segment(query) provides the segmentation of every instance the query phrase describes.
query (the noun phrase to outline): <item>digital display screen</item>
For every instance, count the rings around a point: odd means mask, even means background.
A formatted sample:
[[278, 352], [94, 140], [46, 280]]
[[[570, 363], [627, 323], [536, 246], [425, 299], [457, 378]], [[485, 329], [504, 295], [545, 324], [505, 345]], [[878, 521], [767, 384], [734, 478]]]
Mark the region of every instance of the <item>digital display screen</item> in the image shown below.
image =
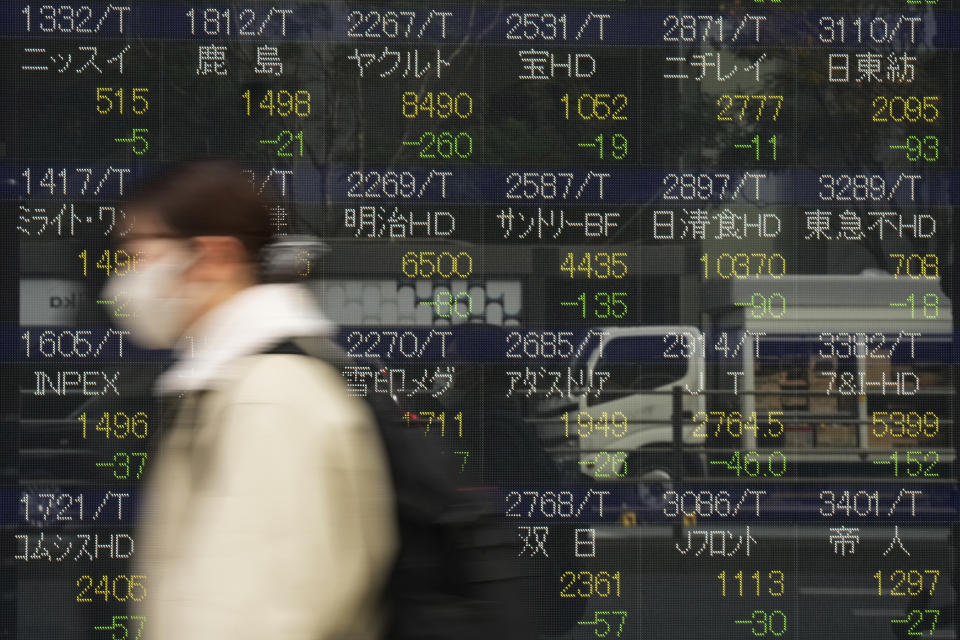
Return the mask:
[[[217, 438], [189, 443], [188, 472], [163, 463], [175, 439], [157, 377], [204, 344], [148, 350], [123, 327], [126, 299], [106, 286], [145, 270], [146, 258], [122, 244], [146, 229], [127, 200], [168, 167], [204, 157], [233, 160], [269, 207], [273, 240], [318, 237], [323, 250], [293, 254], [301, 299], [315, 299], [346, 359], [339, 368], [347, 398], [389, 395], [402, 405], [401, 428], [418, 432], [464, 486], [488, 496], [513, 569], [525, 576], [523, 603], [540, 639], [794, 638], [956, 638], [960, 611], [960, 521], [954, 424], [954, 223], [960, 191], [955, 134], [960, 13], [949, 0], [798, 0], [491, 2], [181, 1], [2, 2], [0, 6], [0, 194], [4, 205], [2, 317], [3, 389], [0, 458], [0, 639], [180, 639], [217, 629], [233, 637], [334, 638], [371, 636], [295, 631], [271, 603], [311, 619], [363, 619], [340, 609], [352, 577], [321, 563], [294, 575], [276, 557], [286, 545], [334, 544], [326, 532], [349, 529], [348, 542], [378, 528], [344, 487], [385, 472], [345, 460], [326, 491], [339, 496], [336, 509], [313, 513], [312, 463], [302, 451], [271, 467], [298, 420], [264, 420], [263, 459], [219, 458]], [[152, 475], [187, 484], [234, 476], [274, 492], [234, 522], [226, 491], [182, 509], [184, 521], [210, 519], [202, 536], [177, 520], [149, 521], [145, 498]], [[153, 538], [186, 548], [183, 573], [141, 568]], [[237, 570], [222, 587], [207, 574], [226, 553], [217, 535], [245, 541], [228, 560]], [[156, 612], [152, 600], [182, 602], [184, 622], [163, 621]], [[337, 419], [337, 403], [317, 405], [315, 419]], [[327, 586], [315, 601], [301, 595], [314, 580]], [[312, 400], [290, 381], [291, 403]], [[333, 555], [360, 557], [360, 541]]]

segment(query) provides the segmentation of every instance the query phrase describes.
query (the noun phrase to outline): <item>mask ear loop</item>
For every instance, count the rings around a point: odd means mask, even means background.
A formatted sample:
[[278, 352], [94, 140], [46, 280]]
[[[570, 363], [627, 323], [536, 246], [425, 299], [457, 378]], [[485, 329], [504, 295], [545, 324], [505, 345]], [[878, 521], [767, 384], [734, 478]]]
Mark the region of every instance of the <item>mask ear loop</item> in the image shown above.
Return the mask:
[[294, 282], [320, 275], [316, 265], [321, 257], [331, 251], [330, 247], [315, 236], [307, 235], [290, 235], [276, 239], [262, 248], [260, 256], [260, 275], [263, 282]]

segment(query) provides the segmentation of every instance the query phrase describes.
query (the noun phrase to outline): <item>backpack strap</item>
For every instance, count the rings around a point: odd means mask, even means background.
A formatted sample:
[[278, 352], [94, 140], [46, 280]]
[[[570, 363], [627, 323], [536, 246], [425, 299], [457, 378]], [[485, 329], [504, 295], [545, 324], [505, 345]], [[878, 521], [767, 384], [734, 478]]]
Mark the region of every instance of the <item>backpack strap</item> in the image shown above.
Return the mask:
[[268, 348], [260, 353], [267, 354], [285, 354], [302, 355], [319, 359], [329, 363], [335, 366], [349, 363], [349, 358], [342, 348], [330, 339], [324, 336], [313, 336], [309, 337], [297, 337], [289, 338]]

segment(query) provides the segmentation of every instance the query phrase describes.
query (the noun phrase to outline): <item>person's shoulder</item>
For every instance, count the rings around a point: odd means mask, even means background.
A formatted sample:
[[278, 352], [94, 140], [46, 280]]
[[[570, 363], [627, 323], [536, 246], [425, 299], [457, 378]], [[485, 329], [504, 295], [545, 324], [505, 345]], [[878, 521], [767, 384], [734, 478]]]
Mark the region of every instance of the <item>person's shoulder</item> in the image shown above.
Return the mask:
[[257, 354], [242, 358], [237, 367], [237, 374], [232, 383], [234, 397], [243, 402], [270, 402], [286, 404], [294, 404], [299, 401], [321, 402], [326, 405], [353, 404], [350, 400], [358, 400], [348, 395], [346, 385], [340, 373], [334, 366], [320, 359], [294, 354]]

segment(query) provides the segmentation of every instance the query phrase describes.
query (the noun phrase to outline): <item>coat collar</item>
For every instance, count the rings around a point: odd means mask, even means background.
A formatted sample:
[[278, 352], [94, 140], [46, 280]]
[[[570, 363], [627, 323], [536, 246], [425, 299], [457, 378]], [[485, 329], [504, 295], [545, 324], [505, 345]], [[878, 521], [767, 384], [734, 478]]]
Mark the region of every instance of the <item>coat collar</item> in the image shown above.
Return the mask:
[[298, 284], [265, 284], [251, 287], [240, 292], [202, 317], [177, 344], [177, 360], [158, 380], [156, 389], [161, 395], [176, 394], [210, 388], [227, 379], [233, 369], [232, 365], [238, 358], [256, 353], [286, 338], [310, 336], [332, 333], [334, 326], [320, 311], [311, 292]]

